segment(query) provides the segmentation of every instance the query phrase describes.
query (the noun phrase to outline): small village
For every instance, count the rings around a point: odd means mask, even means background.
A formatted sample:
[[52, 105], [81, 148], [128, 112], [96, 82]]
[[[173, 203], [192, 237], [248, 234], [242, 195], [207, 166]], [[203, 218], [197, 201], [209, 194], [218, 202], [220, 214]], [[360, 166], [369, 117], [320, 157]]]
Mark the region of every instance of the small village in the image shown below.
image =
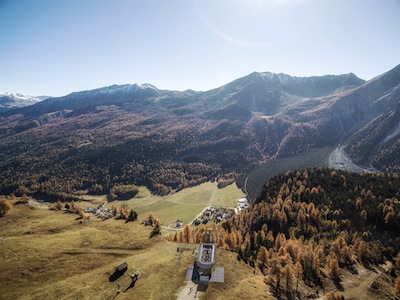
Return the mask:
[[[207, 207], [200, 213], [196, 216], [190, 224], [197, 226], [201, 225], [201, 224], [205, 225], [211, 222], [215, 223], [219, 223], [223, 220], [227, 220], [231, 218], [236, 214], [240, 214], [242, 210], [248, 207], [248, 203], [247, 198], [242, 198], [235, 200], [237, 207], [233, 208], [220, 207], [216, 206], [211, 206]], [[183, 220], [178, 219], [174, 225], [174, 229], [179, 229], [183, 228], [184, 224]]]
[[105, 220], [111, 218], [115, 216], [112, 209], [105, 207], [105, 206], [107, 203], [107, 201], [102, 204], [101, 204], [96, 208], [87, 208], [83, 211], [86, 213], [91, 214], [95, 217], [100, 218], [98, 219]]
[[[219, 223], [223, 220], [227, 220], [231, 218], [236, 214], [240, 214], [242, 210], [246, 209], [248, 207], [248, 203], [247, 198], [242, 198], [235, 200], [237, 206], [234, 208], [211, 206], [207, 207], [194, 218], [190, 224], [197, 226], [202, 224], [206, 225], [210, 222]], [[95, 208], [86, 208], [84, 212], [102, 220], [106, 220], [115, 216], [115, 215], [112, 209], [106, 207], [107, 201]], [[177, 219], [174, 224], [167, 227], [168, 228], [178, 229], [183, 229], [184, 225], [184, 220]]]

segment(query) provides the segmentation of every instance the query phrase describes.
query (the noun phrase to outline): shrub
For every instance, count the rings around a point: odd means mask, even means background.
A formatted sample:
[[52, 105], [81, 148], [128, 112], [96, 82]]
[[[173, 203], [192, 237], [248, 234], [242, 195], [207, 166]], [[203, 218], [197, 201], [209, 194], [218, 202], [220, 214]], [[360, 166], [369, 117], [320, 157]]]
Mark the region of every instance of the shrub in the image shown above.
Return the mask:
[[6, 199], [0, 199], [0, 217], [4, 216], [12, 207], [12, 204]]
[[335, 291], [330, 291], [325, 295], [324, 300], [339, 300], [343, 299], [339, 292]]
[[137, 219], [137, 215], [136, 211], [131, 210], [129, 214], [129, 216], [126, 221], [127, 222], [132, 221], [136, 221]]
[[161, 235], [161, 224], [159, 220], [159, 219], [156, 218], [154, 221], [153, 228], [152, 233], [151, 231], [150, 238], [151, 238], [157, 235]]
[[400, 276], [396, 278], [395, 284], [393, 290], [393, 292], [395, 296], [396, 297], [400, 297]]

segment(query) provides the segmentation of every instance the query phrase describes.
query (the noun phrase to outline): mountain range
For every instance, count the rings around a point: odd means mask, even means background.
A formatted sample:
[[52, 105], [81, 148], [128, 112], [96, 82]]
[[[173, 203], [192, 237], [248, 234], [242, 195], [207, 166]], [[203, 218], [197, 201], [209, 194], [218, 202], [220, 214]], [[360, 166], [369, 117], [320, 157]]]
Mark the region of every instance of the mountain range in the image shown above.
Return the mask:
[[352, 73], [343, 75], [329, 75], [318, 77], [295, 77], [284, 74], [263, 73], [255, 72], [218, 88], [205, 92], [160, 90], [149, 84], [115, 85], [88, 91], [75, 92], [63, 97], [49, 98], [31, 105], [0, 113], [0, 152], [2, 156], [0, 163], [0, 193], [8, 192], [49, 195], [72, 195], [79, 192], [100, 193], [107, 192], [113, 185], [132, 183], [146, 185], [155, 192], [161, 194], [216, 178], [221, 182], [231, 182], [239, 176], [272, 159], [293, 156], [312, 149], [343, 144], [346, 151], [355, 162], [385, 172], [400, 173], [400, 65], [387, 72], [368, 81], [364, 81]]
[[5, 112], [11, 109], [14, 109], [32, 105], [38, 102], [46, 99], [51, 97], [46, 96], [42, 96], [36, 97], [23, 95], [16, 93], [18, 94], [10, 93], [0, 93], [0, 113]]

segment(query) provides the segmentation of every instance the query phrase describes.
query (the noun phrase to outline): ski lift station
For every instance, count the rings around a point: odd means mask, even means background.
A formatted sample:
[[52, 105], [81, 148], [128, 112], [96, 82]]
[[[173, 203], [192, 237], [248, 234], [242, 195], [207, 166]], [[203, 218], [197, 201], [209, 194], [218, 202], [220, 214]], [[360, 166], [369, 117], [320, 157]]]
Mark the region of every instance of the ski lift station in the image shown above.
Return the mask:
[[207, 286], [209, 282], [224, 282], [224, 267], [214, 267], [216, 260], [216, 246], [213, 240], [212, 235], [212, 230], [207, 229], [205, 233], [205, 238], [206, 242], [200, 244], [199, 246], [197, 258], [194, 265], [188, 267], [186, 278], [186, 280], [190, 280], [200, 285]]

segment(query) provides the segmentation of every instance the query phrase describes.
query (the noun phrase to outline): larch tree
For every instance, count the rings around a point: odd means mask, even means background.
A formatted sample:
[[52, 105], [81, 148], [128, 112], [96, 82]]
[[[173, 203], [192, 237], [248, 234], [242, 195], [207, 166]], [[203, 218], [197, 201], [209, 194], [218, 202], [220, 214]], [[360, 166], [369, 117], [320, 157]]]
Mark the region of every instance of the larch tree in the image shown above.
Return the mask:
[[385, 221], [386, 225], [391, 226], [395, 223], [395, 215], [393, 211], [389, 211], [386, 215], [385, 217]]
[[277, 209], [275, 209], [272, 216], [272, 219], [276, 227], [281, 228], [282, 224], [282, 219], [281, 212]]
[[236, 249], [236, 248], [238, 245], [236, 235], [234, 231], [233, 231], [228, 235], [227, 236], [227, 242], [230, 249], [232, 250]]
[[186, 243], [192, 243], [193, 241], [192, 233], [190, 228], [189, 224], [187, 224], [184, 226], [183, 233], [183, 242]]
[[257, 259], [258, 261], [260, 270], [263, 272], [265, 267], [267, 266], [268, 260], [268, 250], [263, 246], [261, 246], [259, 251]]
[[8, 200], [3, 198], [4, 199], [0, 199], [0, 217], [4, 216], [12, 207], [12, 205]]
[[177, 241], [180, 243], [184, 242], [183, 241], [183, 232], [181, 231], [180, 230], [177, 236]]
[[324, 300], [341, 300], [342, 298], [339, 292], [335, 291], [330, 291], [325, 294]]
[[116, 206], [115, 205], [111, 205], [112, 216], [115, 217], [116, 217], [118, 211]]
[[221, 237], [217, 239], [217, 247], [224, 249], [226, 248], [226, 244], [224, 238], [221, 238]]
[[283, 270], [283, 275], [285, 282], [285, 292], [288, 297], [288, 299], [291, 299], [293, 281], [294, 277], [292, 268], [288, 263]]
[[285, 234], [282, 233], [278, 233], [277, 237], [276, 235], [275, 243], [275, 247], [278, 251], [286, 242], [286, 239]]
[[148, 222], [150, 226], [153, 226], [153, 224], [155, 220], [155, 219], [152, 213], [150, 213], [148, 217]]
[[278, 295], [281, 285], [281, 272], [282, 272], [280, 264], [277, 258], [273, 258], [271, 261], [271, 273], [276, 276], [276, 283], [274, 287], [275, 295]]
[[137, 216], [138, 216], [136, 211], [130, 210], [129, 216], [127, 220], [125, 221], [129, 222], [127, 221], [132, 221], [132, 222], [137, 220]]
[[299, 283], [302, 278], [303, 272], [302, 264], [298, 261], [294, 264], [293, 270], [294, 268], [294, 273], [296, 280], [296, 294], [298, 291]]
[[275, 240], [273, 234], [274, 233], [270, 230], [267, 235], [266, 238], [267, 247], [269, 248], [273, 247]]
[[151, 238], [157, 235], [161, 235], [161, 224], [158, 218], [157, 217], [154, 221], [153, 225], [153, 229], [150, 235], [150, 239]]
[[287, 224], [288, 220], [287, 215], [284, 209], [282, 208], [280, 215], [281, 215], [281, 219], [280, 228], [285, 228]]
[[400, 251], [397, 255], [396, 260], [396, 265], [399, 270], [400, 268]]
[[121, 207], [120, 210], [120, 214], [118, 218], [121, 219], [128, 220], [128, 211], [123, 207]]
[[303, 210], [304, 209], [300, 209], [298, 213], [297, 220], [297, 226], [303, 234], [304, 233], [306, 232], [307, 225], [306, 220], [306, 216]]
[[363, 226], [365, 226], [367, 219], [367, 214], [366, 210], [362, 210], [360, 214], [361, 219], [363, 223]]
[[328, 273], [331, 278], [335, 281], [340, 281], [340, 269], [337, 257], [335, 253], [333, 252], [331, 252], [328, 259]]
[[400, 277], [399, 275], [396, 279], [393, 290], [393, 292], [396, 298], [399, 299], [400, 297]]
[[239, 232], [241, 231], [235, 231], [237, 244], [239, 247], [243, 242], [243, 238], [241, 233]]
[[359, 196], [356, 200], [356, 208], [357, 210], [361, 210], [362, 206], [362, 200]]

